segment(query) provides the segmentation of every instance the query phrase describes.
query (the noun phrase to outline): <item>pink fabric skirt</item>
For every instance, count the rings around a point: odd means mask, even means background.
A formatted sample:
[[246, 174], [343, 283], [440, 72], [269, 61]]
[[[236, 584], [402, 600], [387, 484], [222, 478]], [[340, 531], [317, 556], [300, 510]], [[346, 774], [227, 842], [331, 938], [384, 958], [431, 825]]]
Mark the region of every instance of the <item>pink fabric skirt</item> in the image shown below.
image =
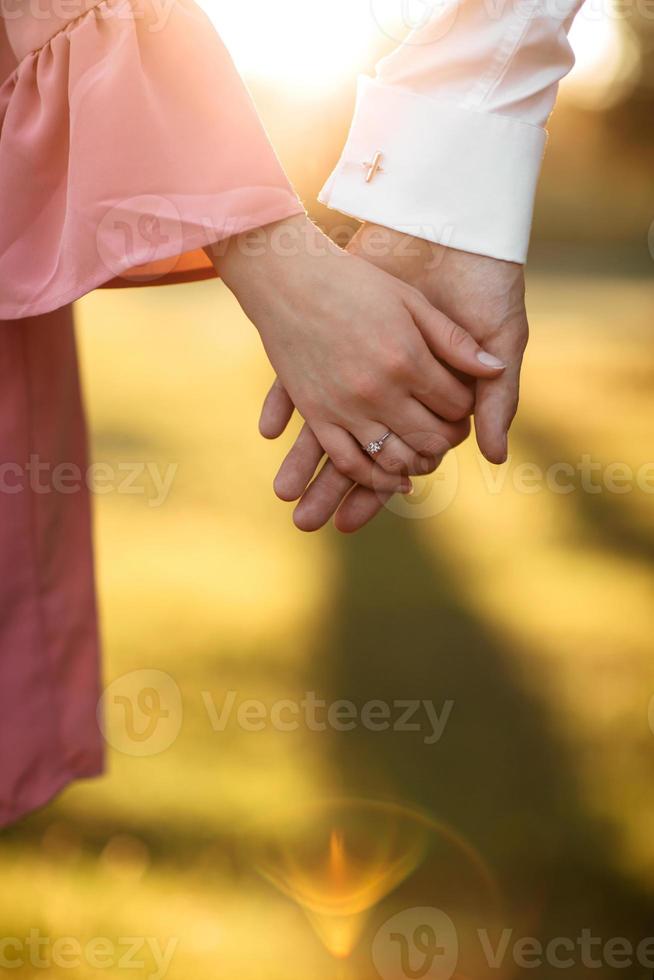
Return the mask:
[[[98, 646], [89, 498], [84, 477], [87, 467], [86, 434], [81, 400], [71, 308], [67, 307], [46, 315], [15, 321], [0, 321], [0, 722], [0, 825], [6, 825], [45, 803], [72, 779], [100, 774], [103, 762], [103, 744], [95, 714], [99, 695]], [[79, 472], [82, 480], [69, 479]]]
[[85, 488], [72, 493], [37, 488], [61, 463], [85, 472], [86, 454], [70, 303], [98, 286], [163, 283], [216, 274], [201, 248], [228, 237], [304, 211], [274, 153], [247, 92], [215, 30], [193, 0], [175, 0], [163, 5], [147, 0], [52, 0], [31, 4], [7, 4], [0, 16], [0, 503], [0, 826], [39, 806], [72, 779], [102, 771], [102, 744], [95, 716], [98, 697], [98, 651], [88, 496]]

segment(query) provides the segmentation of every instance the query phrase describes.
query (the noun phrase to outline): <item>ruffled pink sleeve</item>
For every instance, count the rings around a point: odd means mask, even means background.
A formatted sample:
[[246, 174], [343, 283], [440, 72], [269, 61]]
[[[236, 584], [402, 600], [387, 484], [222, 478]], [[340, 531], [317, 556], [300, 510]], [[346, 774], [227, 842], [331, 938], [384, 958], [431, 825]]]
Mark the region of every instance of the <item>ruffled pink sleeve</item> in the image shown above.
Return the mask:
[[158, 283], [214, 274], [201, 247], [303, 210], [271, 147], [248, 94], [214, 28], [191, 0], [155, 3], [150, 0], [106, 0], [89, 7], [88, 0], [66, 0], [65, 16], [42, 18], [42, 5], [33, 5], [40, 17], [5, 15], [0, 40], [0, 214], [0, 319], [14, 319], [54, 310], [100, 285]]

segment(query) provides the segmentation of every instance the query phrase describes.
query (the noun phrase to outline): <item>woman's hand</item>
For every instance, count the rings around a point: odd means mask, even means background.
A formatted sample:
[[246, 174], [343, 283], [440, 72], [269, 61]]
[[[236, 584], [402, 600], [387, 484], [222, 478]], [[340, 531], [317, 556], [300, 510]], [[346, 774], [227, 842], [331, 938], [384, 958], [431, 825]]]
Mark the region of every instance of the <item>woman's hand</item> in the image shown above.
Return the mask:
[[[425, 472], [424, 458], [435, 461], [460, 440], [462, 422], [474, 407], [470, 388], [440, 363], [476, 378], [492, 379], [501, 375], [505, 364], [483, 351], [470, 334], [433, 308], [417, 290], [358, 257], [343, 252], [302, 215], [230, 240], [223, 257], [214, 259], [222, 277], [257, 328], [280, 382], [338, 472], [349, 480], [382, 493], [407, 492], [412, 488], [406, 474]], [[360, 448], [389, 431], [393, 434], [373, 462]]]
[[[275, 491], [281, 499], [290, 502], [300, 499], [292, 517], [298, 529], [309, 532], [321, 529], [335, 514], [335, 527], [345, 533], [357, 531], [375, 517], [393, 495], [389, 492], [382, 492], [355, 485], [350, 479], [338, 472], [331, 460], [327, 459], [314, 479], [315, 472], [325, 453], [306, 422], [282, 465], [275, 480]], [[266, 438], [275, 439], [283, 433], [294, 411], [293, 404], [280, 382], [276, 380], [269, 392], [262, 411], [260, 430]], [[469, 418], [453, 425], [453, 448], [466, 440], [470, 433], [471, 427]], [[414, 472], [418, 475], [427, 475], [438, 469], [443, 456], [430, 458], [418, 457], [420, 469]]]

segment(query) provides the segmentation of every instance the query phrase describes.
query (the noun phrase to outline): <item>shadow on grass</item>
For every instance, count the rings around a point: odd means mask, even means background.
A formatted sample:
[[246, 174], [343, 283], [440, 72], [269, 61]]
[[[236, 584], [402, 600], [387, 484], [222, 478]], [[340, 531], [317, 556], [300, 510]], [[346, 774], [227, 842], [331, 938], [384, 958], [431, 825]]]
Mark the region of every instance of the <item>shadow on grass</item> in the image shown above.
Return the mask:
[[[575, 491], [565, 496], [566, 503], [573, 507], [578, 535], [587, 543], [591, 543], [624, 559], [635, 559], [654, 566], [654, 533], [635, 517], [629, 507], [624, 506], [624, 498], [628, 495], [609, 492], [601, 481], [602, 473], [592, 473], [591, 483], [600, 492], [586, 492], [575, 482]], [[520, 434], [529, 444], [530, 459], [545, 471], [553, 464], [566, 459], [559, 445], [546, 428], [535, 423], [521, 420]], [[638, 494], [644, 492], [636, 487], [629, 493]], [[654, 507], [654, 496], [650, 499]], [[632, 472], [637, 472], [637, 465]]]
[[389, 797], [425, 808], [467, 838], [495, 870], [513, 913], [529, 904], [539, 906], [543, 939], [555, 936], [577, 937], [584, 926], [605, 937], [626, 936], [637, 942], [654, 932], [651, 899], [618, 872], [612, 861], [617, 842], [612, 830], [587, 814], [581, 789], [576, 783], [566, 747], [556, 730], [556, 706], [525, 689], [516, 670], [520, 651], [508, 651], [471, 609], [431, 545], [429, 555], [420, 542], [421, 524], [383, 515], [374, 528], [339, 542], [342, 576], [330, 634], [317, 657], [323, 697], [350, 699], [360, 706], [369, 700], [430, 699], [439, 713], [446, 700], [455, 702], [440, 742], [424, 743], [432, 728], [418, 732], [371, 732], [364, 727], [332, 736], [333, 765], [341, 775], [344, 794]]
[[[454, 704], [440, 740], [430, 745], [431, 727], [423, 723], [420, 731], [373, 732], [360, 725], [350, 732], [303, 736], [324, 739], [321, 744], [344, 795], [392, 799], [422, 807], [466, 838], [492, 867], [506, 897], [506, 928], [517, 928], [524, 907], [538, 908], [538, 935], [544, 940], [557, 936], [577, 938], [586, 927], [605, 940], [623, 935], [635, 943], [654, 932], [651, 898], [621, 874], [612, 858], [619, 848], [613, 830], [589, 814], [569, 756], [570, 750], [557, 730], [556, 704], [539, 695], [537, 677], [524, 684], [516, 665], [534, 662], [524, 651], [507, 649], [473, 610], [442, 556], [421, 541], [422, 521], [402, 521], [384, 513], [373, 527], [352, 538], [333, 538], [340, 564], [340, 578], [326, 632], [306, 640], [314, 655], [302, 681], [325, 700], [350, 699], [360, 708], [368, 701], [431, 700], [440, 716], [446, 701]], [[239, 830], [193, 819], [154, 823], [149, 816], [108, 814], [106, 820], [69, 810], [65, 817], [91, 857], [99, 852], [113, 833], [132, 834], [146, 842], [153, 862], [174, 872], [199, 862], [198, 888], [231, 881], [235, 890], [256, 887], [239, 853]], [[38, 844], [49, 818], [37, 814], [2, 834], [2, 848], [18, 854]], [[583, 524], [599, 520], [626, 553], [633, 544], [621, 535], [605, 512], [579, 513]], [[614, 971], [579, 969], [574, 976], [613, 976]], [[430, 900], [421, 881], [420, 904]], [[411, 899], [411, 880], [402, 892]], [[629, 980], [641, 980], [643, 974], [635, 972]]]

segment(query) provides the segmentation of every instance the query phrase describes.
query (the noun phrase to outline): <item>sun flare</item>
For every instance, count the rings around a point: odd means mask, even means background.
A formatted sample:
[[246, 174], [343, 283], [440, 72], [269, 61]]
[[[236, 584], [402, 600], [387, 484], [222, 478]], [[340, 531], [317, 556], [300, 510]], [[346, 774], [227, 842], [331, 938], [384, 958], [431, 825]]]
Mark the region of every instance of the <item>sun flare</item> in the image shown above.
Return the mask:
[[332, 0], [328, 3], [303, 0], [279, 0], [275, 3], [265, 0], [251, 0], [246, 4], [225, 4], [220, 0], [200, 0], [200, 4], [211, 19], [230, 51], [240, 71], [247, 75], [269, 78], [277, 84], [292, 86], [295, 93], [327, 88], [356, 70], [358, 62], [364, 56], [373, 37], [370, 11], [367, 3], [354, 3], [350, 0]]
[[621, 28], [617, 7], [607, 3], [597, 10], [597, 4], [587, 0], [578, 15], [570, 31], [569, 37], [576, 59], [576, 64], [569, 76], [563, 82], [561, 88], [563, 97], [585, 108], [602, 109], [619, 102], [631, 77], [638, 57], [637, 51], [627, 35]]
[[[292, 92], [295, 97], [326, 91], [363, 68], [374, 44], [379, 44], [380, 37], [399, 43], [405, 33], [386, 0], [332, 0], [328, 3], [317, 0], [251, 0], [246, 4], [226, 4], [219, 0], [199, 0], [228, 47], [240, 71], [247, 75], [268, 80]], [[587, 0], [569, 33], [577, 64], [562, 85], [563, 98], [588, 108], [601, 108], [619, 101], [632, 73], [637, 53], [620, 25], [617, 7], [609, 0], [599, 6], [592, 0]]]

